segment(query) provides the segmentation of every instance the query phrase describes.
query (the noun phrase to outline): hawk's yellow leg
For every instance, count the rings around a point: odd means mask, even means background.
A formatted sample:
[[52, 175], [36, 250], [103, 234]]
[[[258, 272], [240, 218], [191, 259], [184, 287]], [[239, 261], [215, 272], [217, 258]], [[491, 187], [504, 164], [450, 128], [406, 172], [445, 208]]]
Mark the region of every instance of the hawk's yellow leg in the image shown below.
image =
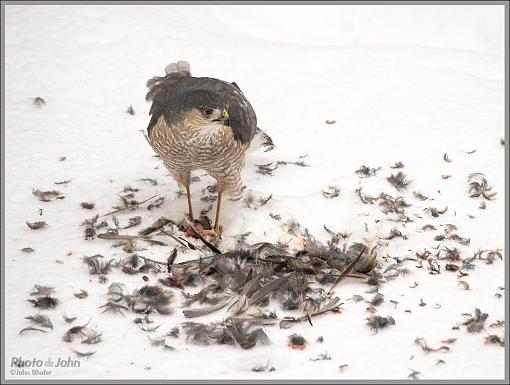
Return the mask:
[[221, 235], [220, 228], [220, 213], [222, 197], [222, 189], [218, 189], [217, 205], [216, 210], [215, 221], [214, 230], [217, 235]]
[[192, 206], [190, 190], [190, 186], [188, 183], [186, 186], [187, 199], [188, 201], [188, 205], [189, 215], [192, 222], [194, 220]]

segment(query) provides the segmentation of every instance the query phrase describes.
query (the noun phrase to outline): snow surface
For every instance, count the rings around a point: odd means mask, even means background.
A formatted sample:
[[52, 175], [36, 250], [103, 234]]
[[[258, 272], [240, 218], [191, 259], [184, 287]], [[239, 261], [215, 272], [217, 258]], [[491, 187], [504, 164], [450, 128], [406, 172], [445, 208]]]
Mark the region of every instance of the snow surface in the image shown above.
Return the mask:
[[[27, 376], [22, 378], [309, 379], [406, 379], [413, 369], [424, 379], [502, 379], [504, 375], [504, 348], [483, 343], [485, 335], [502, 332], [487, 326], [504, 318], [504, 299], [494, 296], [504, 284], [504, 262], [497, 260], [490, 266], [481, 261], [464, 279], [472, 290], [461, 290], [456, 273], [432, 275], [412, 261], [405, 264], [412, 272], [381, 286], [386, 301], [377, 308], [380, 315], [392, 315], [397, 324], [374, 335], [366, 324], [366, 303], [347, 300], [355, 293], [370, 299], [366, 284], [354, 279], [344, 280], [335, 291], [344, 303], [342, 314], [327, 314], [287, 330], [273, 326], [265, 328], [272, 344], [247, 350], [229, 346], [192, 346], [183, 337], [169, 342], [178, 350], [169, 352], [150, 345], [147, 335], [133, 323], [134, 315], [99, 314], [110, 282], [122, 282], [132, 289], [143, 285], [140, 275], [130, 276], [114, 270], [105, 285], [89, 274], [81, 256], [99, 254], [120, 259], [127, 254], [103, 240], [84, 241], [82, 220], [110, 211], [125, 184], [141, 189], [136, 197], [167, 196], [160, 209], [119, 214], [121, 225], [131, 216], [143, 215], [142, 228], [164, 215], [178, 220], [186, 210], [186, 198], [176, 198], [176, 186], [141, 134], [148, 122], [149, 105], [144, 101], [146, 79], [163, 73], [164, 65], [179, 59], [189, 60], [193, 74], [236, 81], [252, 103], [262, 126], [278, 146], [272, 151], [251, 153], [242, 178], [255, 197], [274, 196], [267, 205], [252, 211], [241, 202], [224, 201], [222, 250], [233, 248], [235, 234], [251, 232], [247, 242], [291, 240], [283, 224], [293, 218], [324, 243], [330, 238], [322, 226], [351, 234], [348, 243], [385, 237], [394, 226], [409, 237], [390, 240], [379, 256], [406, 257], [438, 245], [457, 247], [465, 258], [479, 249], [504, 249], [504, 147], [499, 143], [504, 134], [504, 6], [6, 6], [5, 40], [6, 207], [5, 312], [6, 377], [11, 380], [11, 358], [77, 358], [69, 349], [97, 351], [77, 368], [53, 368], [50, 376]], [[24, 317], [37, 311], [26, 300], [34, 284], [54, 286], [60, 303], [55, 310], [42, 311], [53, 320], [53, 332], [17, 334], [28, 323]], [[389, 221], [376, 205], [364, 205], [354, 192], [360, 185], [367, 194], [403, 195], [412, 206], [406, 211], [415, 221], [406, 225]], [[103, 341], [97, 345], [68, 344], [61, 339], [68, 326], [61, 317], [64, 313], [103, 332]], [[499, 196], [483, 210], [478, 208], [480, 200], [467, 197], [467, 175], [482, 171]], [[465, 319], [461, 313], [472, 313], [477, 306], [489, 314], [484, 331], [474, 334], [451, 328]], [[402, 161], [412, 184], [400, 194], [386, 181], [396, 161]], [[457, 225], [459, 235], [471, 238], [470, 246], [432, 240], [448, 222]], [[283, 166], [271, 176], [257, 174], [255, 165], [280, 160], [303, 160], [311, 167]], [[161, 329], [151, 334], [157, 336], [184, 320], [177, 300], [171, 316], [152, 316]], [[424, 353], [414, 342], [419, 336], [436, 348], [445, 338], [457, 338], [449, 353]], [[32, 188], [61, 190], [66, 199], [41, 203], [32, 194]], [[294, 332], [302, 335], [310, 342], [304, 351], [289, 350], [286, 338]], [[150, 247], [140, 254], [163, 262], [173, 247]], [[207, 177], [192, 185], [195, 208], [208, 206], [199, 200], [202, 188], [213, 181]], [[361, 179], [353, 172], [363, 164], [382, 168], [375, 177]], [[342, 190], [338, 198], [325, 199], [322, 189], [333, 184]], [[24, 221], [44, 220], [50, 225], [44, 230], [29, 230]], [[422, 210], [432, 206], [449, 210], [436, 219]], [[277, 370], [255, 374], [252, 367], [267, 364]], [[223, 319], [220, 311], [197, 321], [204, 322]], [[421, 202], [411, 192], [419, 191], [435, 200]], [[79, 207], [83, 200], [97, 203], [91, 212]], [[331, 355], [331, 360], [310, 361], [324, 351]], [[39, 109], [31, 101], [40, 95], [47, 103]], [[419, 231], [428, 222], [439, 228], [436, 232]], [[72, 295], [84, 288], [90, 297], [80, 300]], [[160, 182], [156, 187], [138, 179], [151, 177]], [[27, 255], [19, 249], [32, 246], [36, 251]], [[271, 220], [269, 213], [281, 214], [282, 221]], [[192, 253], [178, 256], [177, 261], [195, 257]], [[69, 179], [71, 183], [55, 186], [54, 182]], [[135, 116], [124, 112], [132, 104]], [[446, 151], [452, 162], [442, 160]], [[428, 306], [418, 306], [421, 297]], [[323, 335], [323, 344], [314, 341]]]

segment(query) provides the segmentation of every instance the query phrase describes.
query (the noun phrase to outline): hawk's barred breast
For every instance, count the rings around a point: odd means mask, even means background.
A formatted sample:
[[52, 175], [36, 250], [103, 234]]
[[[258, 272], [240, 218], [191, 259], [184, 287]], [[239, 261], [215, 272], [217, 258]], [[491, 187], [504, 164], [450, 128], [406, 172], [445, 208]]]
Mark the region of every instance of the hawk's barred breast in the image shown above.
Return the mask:
[[212, 132], [192, 132], [184, 130], [177, 126], [171, 129], [162, 115], [152, 130], [149, 140], [150, 144], [163, 161], [165, 165], [178, 181], [182, 175], [188, 175], [193, 169], [203, 169], [216, 179], [223, 190], [235, 193], [240, 191], [242, 187], [240, 176], [240, 171], [244, 166], [244, 155], [249, 145], [234, 140], [231, 132], [228, 127], [221, 129], [216, 129]]

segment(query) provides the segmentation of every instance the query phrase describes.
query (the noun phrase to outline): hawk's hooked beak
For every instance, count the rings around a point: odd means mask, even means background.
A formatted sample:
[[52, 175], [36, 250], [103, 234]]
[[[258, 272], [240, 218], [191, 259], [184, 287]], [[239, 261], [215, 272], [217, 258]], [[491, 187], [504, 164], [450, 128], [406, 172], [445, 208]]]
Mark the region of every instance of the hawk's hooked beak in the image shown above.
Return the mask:
[[222, 120], [225, 126], [230, 126], [229, 115], [228, 111], [225, 107], [222, 112]]

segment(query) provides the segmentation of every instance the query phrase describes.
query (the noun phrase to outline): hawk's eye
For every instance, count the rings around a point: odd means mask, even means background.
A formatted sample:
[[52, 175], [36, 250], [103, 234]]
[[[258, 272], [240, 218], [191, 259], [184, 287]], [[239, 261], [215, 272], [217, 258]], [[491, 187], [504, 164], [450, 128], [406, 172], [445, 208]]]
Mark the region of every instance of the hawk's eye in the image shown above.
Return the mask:
[[209, 108], [202, 108], [202, 112], [205, 117], [210, 117], [213, 113], [213, 109]]

